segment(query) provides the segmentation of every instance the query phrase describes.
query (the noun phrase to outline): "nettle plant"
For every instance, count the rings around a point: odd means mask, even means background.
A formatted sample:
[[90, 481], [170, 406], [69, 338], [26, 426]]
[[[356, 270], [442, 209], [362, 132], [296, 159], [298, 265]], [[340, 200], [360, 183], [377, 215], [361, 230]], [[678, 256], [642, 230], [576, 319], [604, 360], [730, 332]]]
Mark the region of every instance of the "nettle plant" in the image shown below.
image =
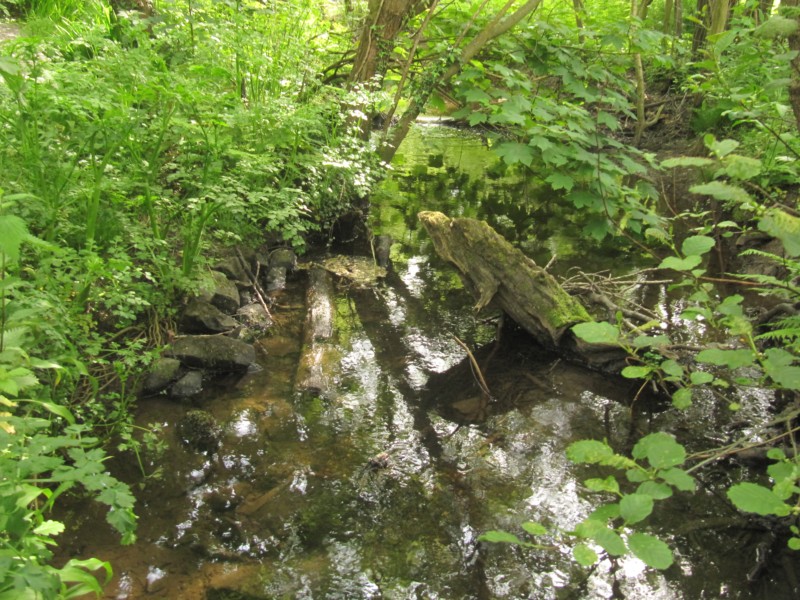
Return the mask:
[[[678, 274], [671, 291], [682, 292], [685, 300], [680, 318], [688, 323], [701, 322], [710, 339], [729, 340], [722, 344], [708, 344], [692, 356], [676, 355], [670, 332], [653, 323], [630, 331], [620, 316], [618, 323], [590, 322], [573, 326], [573, 334], [589, 343], [619, 347], [628, 354], [628, 363], [621, 375], [668, 392], [676, 409], [687, 409], [700, 390], [722, 398], [725, 392], [748, 387], [773, 390], [784, 395], [800, 392], [800, 361], [797, 344], [800, 321], [796, 315], [779, 320], [773, 328], [761, 334], [745, 310], [743, 295], [719, 295], [706, 273], [705, 258], [722, 236], [744, 229], [737, 221], [718, 221], [698, 227], [677, 246], [662, 230], [648, 229], [645, 234], [663, 241], [673, 253], [662, 260], [658, 267]], [[574, 560], [587, 567], [599, 560], [598, 550], [612, 557], [632, 554], [654, 569], [667, 569], [673, 562], [672, 551], [664, 541], [641, 530], [657, 501], [667, 499], [677, 492], [694, 492], [696, 485], [691, 473], [729, 452], [753, 444], [750, 439], [707, 454], [709, 459], [688, 468], [686, 449], [671, 434], [657, 431], [640, 439], [629, 457], [617, 453], [604, 441], [584, 440], [573, 443], [567, 450], [567, 457], [576, 464], [614, 469], [610, 475], [585, 480], [587, 490], [614, 496], [614, 501], [604, 503], [570, 531], [550, 532], [542, 525], [527, 522], [522, 529], [533, 535], [553, 535], [572, 539]], [[717, 200], [728, 213], [740, 215], [783, 243], [786, 257], [760, 252], [785, 267], [784, 278], [764, 275], [730, 275], [756, 281], [760, 293], [795, 303], [800, 299], [800, 288], [797, 284], [800, 273], [800, 220], [777, 204], [765, 208], [744, 187], [761, 173], [761, 161], [733, 154], [738, 145], [734, 140], [718, 141], [709, 135], [705, 138], [712, 158], [683, 157], [664, 161], [664, 168], [693, 167], [703, 170], [707, 180], [690, 188], [690, 192]], [[728, 499], [741, 511], [790, 519], [800, 517], [800, 458], [773, 447], [766, 455], [775, 462], [768, 468], [769, 485], [748, 481], [735, 484], [727, 492]], [[484, 534], [483, 540], [541, 547], [508, 533], [495, 531]], [[769, 441], [786, 437], [792, 440], [799, 428], [791, 424], [800, 414], [797, 408], [779, 417], [788, 430]], [[789, 520], [789, 548], [800, 549], [800, 529]], [[709, 216], [711, 211], [695, 211], [680, 218]], [[728, 403], [730, 410], [740, 409], [738, 402]]]

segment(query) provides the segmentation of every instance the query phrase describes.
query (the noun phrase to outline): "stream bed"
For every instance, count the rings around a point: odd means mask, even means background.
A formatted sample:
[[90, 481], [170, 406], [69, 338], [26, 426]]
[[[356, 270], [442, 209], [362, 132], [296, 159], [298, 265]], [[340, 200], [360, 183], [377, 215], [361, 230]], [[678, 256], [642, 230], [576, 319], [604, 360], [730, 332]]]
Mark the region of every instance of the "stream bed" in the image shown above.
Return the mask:
[[[567, 462], [564, 449], [576, 439], [604, 439], [621, 450], [649, 431], [668, 427], [693, 451], [714, 445], [698, 436], [717, 431], [721, 444], [735, 419], [761, 423], [769, 418], [769, 396], [741, 398], [742, 410], [737, 416], [703, 398], [681, 415], [654, 402], [632, 402], [636, 392], [631, 382], [582, 370], [541, 352], [520, 337], [496, 346], [492, 314], [476, 315], [456, 273], [433, 254], [431, 244], [416, 222], [416, 212], [425, 209], [485, 219], [541, 263], [556, 252], [560, 268], [629, 270], [635, 266], [601, 245], [581, 243], [580, 226], [541, 191], [491, 168], [493, 159], [480, 136], [429, 123], [416, 128], [398, 152], [392, 175], [373, 199], [372, 225], [377, 233], [393, 235], [392, 271], [385, 281], [364, 290], [342, 283], [336, 291], [336, 343], [341, 354], [333, 392], [324, 398], [293, 393], [293, 381], [300, 353], [305, 310], [303, 274], [296, 275], [276, 300], [272, 334], [256, 343], [262, 370], [208, 390], [189, 406], [161, 396], [140, 401], [136, 422], [160, 424], [167, 447], [161, 456], [144, 456], [148, 473], [160, 470], [136, 488], [139, 541], [123, 548], [94, 505], [73, 506], [67, 520], [76, 531], [60, 542], [72, 556], [98, 556], [111, 562], [115, 573], [107, 598], [232, 599], [474, 599], [629, 598], [633, 599], [792, 598], [790, 573], [799, 572], [797, 557], [778, 548], [761, 573], [750, 573], [767, 533], [736, 515], [720, 490], [736, 474], [728, 468], [710, 469], [698, 494], [662, 502], [648, 522], [676, 550], [676, 563], [665, 572], [648, 571], [638, 559], [604, 560], [593, 571], [577, 567], [566, 544], [544, 537], [544, 550], [478, 542], [480, 533], [500, 528], [525, 538], [519, 524], [530, 520], [567, 532], [599, 502], [580, 482], [595, 473]], [[210, 455], [189, 451], [178, 442], [175, 426], [192, 406], [208, 411], [225, 427], [220, 448]], [[485, 407], [458, 337], [473, 351], [498, 402]], [[111, 463], [128, 481], [137, 482], [138, 465], [129, 457]]]

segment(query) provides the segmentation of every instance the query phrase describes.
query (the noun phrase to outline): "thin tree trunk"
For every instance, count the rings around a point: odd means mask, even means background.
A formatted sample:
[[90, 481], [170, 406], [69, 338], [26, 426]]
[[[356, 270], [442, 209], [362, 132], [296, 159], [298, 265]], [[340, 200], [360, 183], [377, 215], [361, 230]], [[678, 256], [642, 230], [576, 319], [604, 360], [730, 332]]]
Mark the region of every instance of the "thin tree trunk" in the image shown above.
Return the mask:
[[677, 0], [674, 4], [674, 12], [675, 34], [676, 38], [680, 39], [683, 34], [683, 24], [682, 20], [683, 10], [683, 5], [682, 0]]
[[576, 26], [578, 30], [578, 35], [579, 43], [583, 46], [585, 40], [583, 16], [585, 9], [584, 5], [583, 0], [573, 0], [573, 5], [575, 16]]
[[543, 0], [529, 0], [510, 15], [504, 18], [506, 12], [510, 9], [511, 3], [506, 4], [490, 23], [463, 49], [459, 57], [430, 85], [419, 93], [417, 97], [411, 99], [408, 107], [397, 124], [390, 133], [388, 143], [384, 144], [379, 151], [380, 157], [388, 163], [394, 155], [397, 148], [407, 134], [412, 122], [420, 115], [432, 93], [437, 87], [445, 84], [461, 70], [463, 65], [467, 63], [492, 40], [513, 28], [538, 8]]
[[729, 0], [708, 0], [710, 9], [710, 24], [708, 32], [708, 36], [713, 36], [721, 33], [725, 30], [727, 26], [730, 7]]
[[789, 93], [790, 101], [795, 117], [798, 130], [800, 130], [800, 9], [800, 0], [781, 0], [781, 8], [786, 7], [794, 9], [794, 17], [798, 24], [798, 28], [789, 37], [789, 45], [791, 50], [797, 53], [791, 63], [791, 77], [789, 87]]
[[662, 31], [665, 35], [669, 35], [672, 29], [673, 5], [674, 0], [665, 0], [664, 11], [664, 17], [663, 22]]

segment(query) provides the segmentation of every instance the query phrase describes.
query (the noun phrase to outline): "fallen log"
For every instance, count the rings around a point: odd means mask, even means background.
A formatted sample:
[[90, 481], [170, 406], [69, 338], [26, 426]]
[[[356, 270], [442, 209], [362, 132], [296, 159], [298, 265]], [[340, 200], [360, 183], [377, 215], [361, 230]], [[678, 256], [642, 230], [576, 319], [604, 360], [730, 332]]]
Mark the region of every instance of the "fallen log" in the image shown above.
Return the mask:
[[617, 373], [623, 366], [626, 355], [619, 347], [585, 343], [575, 337], [569, 330], [573, 325], [594, 320], [584, 306], [562, 288], [555, 278], [516, 248], [484, 222], [467, 218], [450, 218], [439, 212], [423, 211], [418, 216], [432, 240], [438, 255], [456, 266], [465, 286], [477, 300], [476, 312], [491, 304], [500, 309], [529, 334], [544, 348], [557, 351], [590, 367]]
[[309, 279], [306, 296], [306, 318], [303, 337], [303, 345], [295, 379], [295, 392], [301, 394], [311, 394], [326, 397], [332, 392], [334, 379], [341, 356], [335, 342], [334, 317], [335, 313], [334, 294], [331, 273], [321, 268], [315, 267], [309, 270]]

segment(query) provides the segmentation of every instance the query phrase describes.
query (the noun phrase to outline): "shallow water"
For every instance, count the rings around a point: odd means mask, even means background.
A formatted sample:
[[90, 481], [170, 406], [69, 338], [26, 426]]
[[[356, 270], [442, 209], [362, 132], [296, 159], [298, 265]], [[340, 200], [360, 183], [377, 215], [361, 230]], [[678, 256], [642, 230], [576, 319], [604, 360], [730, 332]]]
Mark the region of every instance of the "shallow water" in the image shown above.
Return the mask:
[[[165, 398], [141, 400], [137, 421], [162, 425], [168, 448], [162, 457], [146, 457], [150, 470], [163, 466], [163, 472], [138, 488], [139, 542], [122, 549], [96, 509], [79, 505], [67, 519], [80, 527], [64, 544], [73, 555], [103, 557], [113, 563], [116, 575], [106, 594], [111, 598], [389, 598], [393, 599], [586, 598], [678, 599], [689, 598], [790, 598], [786, 573], [798, 566], [795, 557], [779, 553], [755, 585], [745, 580], [763, 531], [728, 526], [737, 518], [717, 489], [733, 475], [725, 469], [711, 470], [704, 478], [705, 489], [690, 500], [676, 496], [651, 518], [652, 529], [677, 549], [676, 564], [664, 573], [646, 570], [638, 559], [606, 560], [590, 573], [575, 566], [568, 547], [545, 538], [546, 551], [477, 542], [480, 533], [501, 528], [524, 537], [520, 524], [531, 519], [566, 532], [591, 511], [597, 499], [580, 484], [594, 472], [568, 463], [563, 450], [575, 439], [604, 438], [621, 451], [642, 434], [665, 426], [676, 432], [692, 450], [712, 445], [696, 435], [711, 423], [722, 437], [731, 424], [730, 413], [701, 398], [688, 413], [678, 415], [642, 401], [631, 405], [636, 391], [627, 381], [590, 373], [543, 354], [519, 338], [494, 348], [494, 323], [475, 316], [456, 274], [434, 256], [414, 217], [419, 209], [436, 209], [490, 220], [521, 242], [538, 219], [549, 224], [524, 244], [540, 262], [555, 250], [563, 260], [562, 266], [613, 263], [614, 255], [575, 243], [570, 223], [560, 226], [558, 213], [542, 219], [536, 191], [509, 176], [485, 177], [491, 158], [479, 137], [441, 127], [417, 129], [398, 154], [393, 175], [377, 197], [373, 214], [376, 231], [394, 235], [393, 273], [372, 289], [337, 288], [337, 343], [342, 355], [331, 396], [323, 398], [296, 395], [292, 389], [304, 318], [302, 275], [295, 278], [277, 301], [275, 330], [258, 344], [261, 371], [208, 390], [195, 404], [212, 413], [225, 426], [221, 449], [211, 456], [191, 452], [176, 442], [175, 425], [189, 407]], [[485, 407], [457, 336], [473, 350], [496, 400]], [[746, 418], [767, 419], [769, 397], [744, 400]], [[529, 207], [506, 222], [498, 210], [525, 192]], [[136, 482], [135, 465], [118, 459], [113, 467]]]

